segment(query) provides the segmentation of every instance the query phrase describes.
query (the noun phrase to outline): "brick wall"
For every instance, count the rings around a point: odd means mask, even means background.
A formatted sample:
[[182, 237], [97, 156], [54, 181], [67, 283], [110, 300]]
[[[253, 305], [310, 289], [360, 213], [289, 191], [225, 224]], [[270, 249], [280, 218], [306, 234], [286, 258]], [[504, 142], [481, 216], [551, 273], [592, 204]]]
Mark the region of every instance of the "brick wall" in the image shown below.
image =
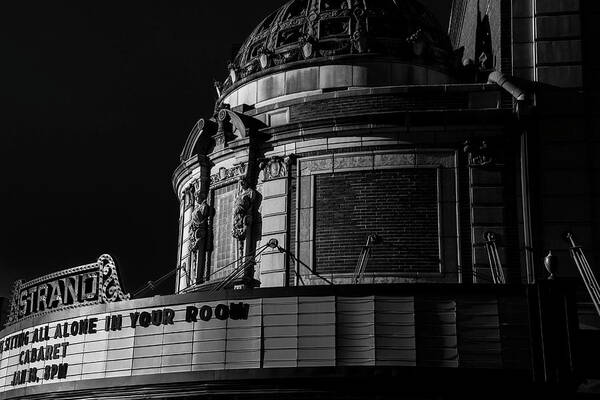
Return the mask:
[[375, 247], [366, 272], [438, 272], [439, 266], [437, 175], [435, 169], [407, 169], [394, 171], [355, 172], [320, 175], [316, 176], [315, 189], [315, 251], [316, 269], [320, 272], [352, 273], [369, 234], [378, 233], [385, 242]]
[[468, 93], [445, 93], [441, 94], [423, 93], [418, 95], [407, 96], [391, 95], [375, 95], [358, 97], [354, 96], [328, 99], [299, 104], [290, 107], [290, 123], [307, 120], [364, 114], [372, 114], [374, 109], [378, 112], [396, 112], [402, 110], [432, 110], [463, 109], [469, 107]]

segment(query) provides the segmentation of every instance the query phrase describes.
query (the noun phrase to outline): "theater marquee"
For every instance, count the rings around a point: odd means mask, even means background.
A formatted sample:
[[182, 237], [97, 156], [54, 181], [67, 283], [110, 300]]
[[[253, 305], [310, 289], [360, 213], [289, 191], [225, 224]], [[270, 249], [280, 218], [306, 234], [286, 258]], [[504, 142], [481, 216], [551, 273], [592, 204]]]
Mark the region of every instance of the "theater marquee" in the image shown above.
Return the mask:
[[[118, 387], [152, 386], [173, 382], [192, 384], [199, 379], [210, 381], [230, 376], [245, 377], [278, 369], [362, 366], [432, 366], [456, 369], [461, 367], [459, 360], [467, 360], [479, 345], [466, 342], [459, 346], [457, 337], [471, 337], [479, 332], [473, 321], [488, 321], [487, 340], [495, 346], [485, 355], [487, 368], [502, 368], [504, 354], [501, 350], [503, 331], [512, 332], [511, 324], [527, 326], [527, 313], [523, 312], [509, 324], [500, 324], [513, 309], [527, 310], [527, 300], [521, 289], [508, 287], [470, 288], [449, 285], [444, 292], [443, 302], [430, 300], [441, 295], [437, 286], [403, 285], [298, 287], [223, 291], [216, 293], [194, 293], [110, 302], [104, 300], [103, 288], [118, 287], [108, 291], [108, 298], [127, 298], [115, 283], [106, 286], [108, 272], [103, 268], [115, 264], [104, 256], [99, 263], [20, 285], [17, 319], [0, 332], [0, 400], [31, 398], [42, 399], [51, 394], [81, 390], [105, 390]], [[531, 361], [527, 351], [516, 354], [510, 362], [527, 370]], [[60, 302], [53, 295], [55, 289], [60, 295]], [[67, 294], [68, 302], [58, 306]], [[447, 339], [442, 343], [437, 340], [438, 335]], [[525, 349], [528, 345], [528, 338], [523, 338]]]
[[[178, 333], [191, 332], [195, 323], [211, 323], [209, 321], [248, 320], [250, 305], [242, 302], [228, 304], [216, 304], [188, 305], [183, 308], [162, 308], [144, 311], [131, 311], [124, 313], [113, 313], [102, 316], [92, 316], [79, 319], [49, 323], [21, 331], [0, 339], [0, 358], [7, 366], [0, 369], [0, 382], [4, 390], [34, 384], [64, 380], [71, 378], [97, 377], [97, 372], [102, 370], [104, 375], [107, 368], [122, 365], [115, 372], [131, 371], [133, 364], [127, 366], [125, 355], [132, 352], [136, 342], [161, 343], [159, 351], [154, 348], [155, 356], [162, 355], [169, 346], [163, 346], [164, 341], [173, 340], [166, 332]], [[218, 323], [206, 326], [209, 329], [218, 327]], [[152, 365], [153, 360], [144, 360], [148, 365]]]

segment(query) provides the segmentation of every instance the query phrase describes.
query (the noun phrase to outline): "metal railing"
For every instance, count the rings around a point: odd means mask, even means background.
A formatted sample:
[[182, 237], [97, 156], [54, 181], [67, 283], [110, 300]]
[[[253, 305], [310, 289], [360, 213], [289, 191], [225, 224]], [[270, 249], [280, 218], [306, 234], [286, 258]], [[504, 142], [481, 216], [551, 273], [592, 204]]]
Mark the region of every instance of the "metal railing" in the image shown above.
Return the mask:
[[355, 284], [359, 284], [362, 279], [372, 253], [372, 246], [381, 242], [381, 238], [376, 234], [371, 234], [373, 235], [369, 235], [366, 243], [363, 247], [359, 256], [355, 270], [353, 276], [352, 282]]
[[592, 300], [592, 302], [599, 316], [600, 316], [600, 287], [597, 280], [584, 252], [582, 247], [577, 245], [573, 234], [570, 232], [565, 235], [570, 245], [569, 252], [580, 274], [588, 292]]
[[484, 236], [485, 241], [485, 245], [488, 256], [489, 262], [492, 278], [494, 284], [506, 284], [506, 280], [500, 257], [497, 246], [496, 235], [492, 232], [487, 232]]

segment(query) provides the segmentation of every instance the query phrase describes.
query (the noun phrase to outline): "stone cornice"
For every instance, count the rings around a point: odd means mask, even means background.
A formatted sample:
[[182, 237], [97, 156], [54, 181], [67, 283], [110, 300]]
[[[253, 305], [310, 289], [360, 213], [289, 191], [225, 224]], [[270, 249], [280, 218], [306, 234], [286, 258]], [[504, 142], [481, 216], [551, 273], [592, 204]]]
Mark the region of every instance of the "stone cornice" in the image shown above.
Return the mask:
[[[353, 54], [351, 55], [344, 55], [316, 58], [318, 59], [303, 60], [276, 66], [260, 71], [254, 73], [244, 78], [237, 81], [221, 93], [221, 95], [217, 101], [217, 105], [222, 104], [224, 99], [239, 88], [253, 81], [269, 75], [272, 75], [280, 72], [316, 66], [344, 64], [358, 64], [367, 62], [371, 64], [379, 62], [396, 62], [407, 63], [405, 59], [374, 54]], [[421, 64], [417, 62], [411, 62], [410, 64], [442, 72], [448, 72], [442, 68], [438, 68], [427, 64]]]

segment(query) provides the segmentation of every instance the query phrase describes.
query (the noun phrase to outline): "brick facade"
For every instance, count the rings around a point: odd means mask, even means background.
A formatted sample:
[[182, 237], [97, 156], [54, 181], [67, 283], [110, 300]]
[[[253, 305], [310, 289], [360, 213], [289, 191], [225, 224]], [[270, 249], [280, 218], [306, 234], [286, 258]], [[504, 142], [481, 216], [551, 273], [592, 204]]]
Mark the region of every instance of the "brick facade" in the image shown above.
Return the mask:
[[290, 122], [295, 122], [318, 119], [363, 114], [372, 114], [375, 109], [378, 113], [393, 112], [400, 110], [444, 110], [469, 108], [469, 93], [438, 93], [424, 92], [410, 96], [392, 95], [375, 95], [358, 97], [345, 97], [328, 99], [295, 105], [290, 108]]
[[316, 269], [322, 273], [349, 273], [353, 272], [362, 248], [370, 234], [378, 233], [385, 242], [374, 247], [373, 254], [367, 268], [367, 272], [388, 272], [392, 273], [407, 272], [435, 272], [439, 270], [439, 256], [437, 175], [434, 169], [393, 170], [389, 171], [354, 172], [322, 175], [316, 176], [315, 191], [315, 233]]

